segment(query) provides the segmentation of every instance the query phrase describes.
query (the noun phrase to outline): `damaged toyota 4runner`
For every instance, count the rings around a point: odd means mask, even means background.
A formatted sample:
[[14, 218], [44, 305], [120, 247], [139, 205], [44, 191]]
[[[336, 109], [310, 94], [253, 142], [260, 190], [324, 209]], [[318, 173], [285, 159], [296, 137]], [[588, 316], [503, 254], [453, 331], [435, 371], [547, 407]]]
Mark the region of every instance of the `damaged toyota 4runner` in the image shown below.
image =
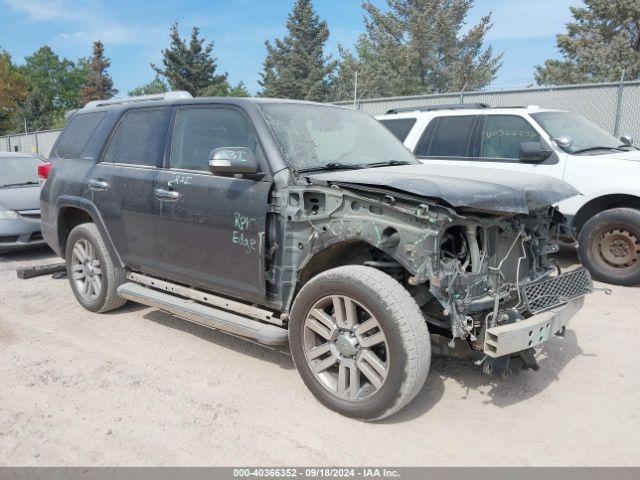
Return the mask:
[[426, 381], [432, 351], [467, 358], [488, 372], [505, 376], [514, 368], [537, 368], [533, 349], [561, 333], [593, 287], [588, 272], [581, 268], [562, 274], [549, 258], [564, 219], [552, 205], [578, 193], [569, 185], [553, 178], [496, 171], [421, 165], [387, 129], [363, 112], [315, 103], [260, 99], [193, 99], [187, 94], [175, 92], [161, 96], [90, 103], [73, 115], [52, 151], [51, 165], [40, 170], [46, 180], [41, 195], [43, 237], [66, 262], [71, 287], [79, 302], [90, 311], [105, 312], [121, 307], [128, 300], [153, 306], [185, 319], [272, 346], [287, 344], [303, 381], [321, 403], [345, 415], [373, 421], [394, 414], [413, 399]]

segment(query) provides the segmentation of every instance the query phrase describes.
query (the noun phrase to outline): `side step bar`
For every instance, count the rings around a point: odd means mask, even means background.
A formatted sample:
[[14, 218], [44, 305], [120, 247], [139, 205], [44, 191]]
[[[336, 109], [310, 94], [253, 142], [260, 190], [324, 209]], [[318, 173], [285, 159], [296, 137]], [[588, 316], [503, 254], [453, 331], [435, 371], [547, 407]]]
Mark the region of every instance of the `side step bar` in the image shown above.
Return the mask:
[[132, 282], [127, 282], [119, 287], [117, 292], [120, 297], [160, 309], [197, 324], [253, 339], [265, 345], [274, 346], [286, 344], [288, 339], [288, 330], [276, 326], [264, 324], [252, 319], [219, 309], [197, 303], [191, 300], [164, 293]]

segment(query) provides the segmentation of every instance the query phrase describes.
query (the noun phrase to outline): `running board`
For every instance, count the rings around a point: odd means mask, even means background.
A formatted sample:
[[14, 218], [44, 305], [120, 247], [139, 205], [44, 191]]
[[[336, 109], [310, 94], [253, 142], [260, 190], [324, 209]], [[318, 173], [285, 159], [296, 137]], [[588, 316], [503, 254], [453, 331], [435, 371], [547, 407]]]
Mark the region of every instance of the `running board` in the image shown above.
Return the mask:
[[273, 346], [286, 344], [288, 340], [288, 330], [272, 325], [264, 324], [252, 319], [219, 309], [197, 303], [191, 300], [164, 293], [132, 282], [127, 282], [119, 287], [117, 292], [120, 297], [160, 309], [197, 324], [249, 338], [265, 345]]

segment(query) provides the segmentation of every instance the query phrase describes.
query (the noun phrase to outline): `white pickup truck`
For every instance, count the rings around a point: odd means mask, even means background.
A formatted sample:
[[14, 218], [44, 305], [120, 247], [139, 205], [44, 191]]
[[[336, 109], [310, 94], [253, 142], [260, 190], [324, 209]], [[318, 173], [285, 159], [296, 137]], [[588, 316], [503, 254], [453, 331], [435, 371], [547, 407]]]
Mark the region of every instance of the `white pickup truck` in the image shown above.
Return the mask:
[[580, 259], [595, 278], [612, 284], [627, 285], [640, 284], [640, 151], [632, 146], [632, 139], [626, 136], [617, 139], [577, 114], [565, 111], [543, 109], [536, 107], [492, 108], [485, 104], [461, 104], [395, 109], [377, 118], [403, 142], [423, 163], [494, 168], [534, 173], [561, 178], [572, 185], [583, 194], [561, 202], [559, 206], [576, 235]]

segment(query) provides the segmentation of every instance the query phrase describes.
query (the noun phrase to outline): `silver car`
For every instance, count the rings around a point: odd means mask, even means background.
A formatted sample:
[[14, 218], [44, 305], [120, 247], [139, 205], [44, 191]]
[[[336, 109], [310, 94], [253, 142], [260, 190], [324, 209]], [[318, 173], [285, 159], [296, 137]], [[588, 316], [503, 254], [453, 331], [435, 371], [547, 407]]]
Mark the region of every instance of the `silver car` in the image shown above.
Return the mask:
[[36, 156], [27, 154], [7, 152], [0, 152], [0, 254], [6, 252], [45, 244], [41, 234], [39, 197], [40, 193], [40, 184], [37, 172], [38, 166], [43, 164], [43, 160]]

